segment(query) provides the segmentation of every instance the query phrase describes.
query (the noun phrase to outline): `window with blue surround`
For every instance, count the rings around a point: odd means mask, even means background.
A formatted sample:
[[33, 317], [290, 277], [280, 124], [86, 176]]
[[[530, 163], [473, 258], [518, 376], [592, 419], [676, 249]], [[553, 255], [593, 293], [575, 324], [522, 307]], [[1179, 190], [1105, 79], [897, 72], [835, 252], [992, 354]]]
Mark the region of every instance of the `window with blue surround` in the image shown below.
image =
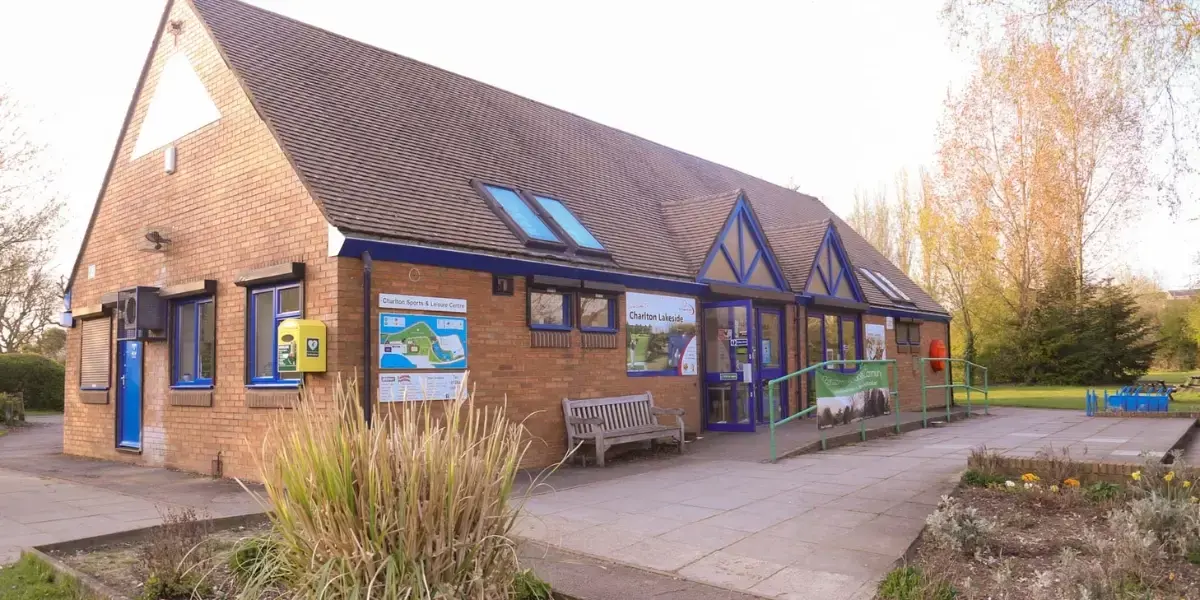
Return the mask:
[[534, 196], [541, 209], [551, 217], [558, 224], [577, 246], [591, 250], [604, 251], [604, 247], [561, 201], [541, 196]]
[[571, 293], [561, 292], [551, 289], [535, 289], [529, 291], [528, 300], [529, 327], [533, 329], [560, 330], [568, 330], [572, 329]]
[[174, 302], [173, 308], [172, 369], [172, 387], [209, 387], [213, 385], [215, 369], [215, 321], [214, 302], [212, 296]]
[[561, 244], [562, 241], [539, 215], [525, 201], [516, 191], [508, 188], [490, 185], [484, 185], [483, 187], [512, 223], [527, 237], [533, 240]]
[[616, 298], [612, 296], [599, 295], [589, 296], [580, 297], [580, 313], [579, 326], [581, 331], [590, 332], [617, 332], [616, 314], [617, 313]]
[[285, 373], [281, 375], [278, 370], [276, 346], [278, 326], [284, 319], [302, 317], [302, 299], [300, 283], [289, 283], [266, 287], [253, 288], [250, 293], [248, 328], [248, 377], [250, 385], [272, 385], [293, 386], [299, 383], [302, 373]]

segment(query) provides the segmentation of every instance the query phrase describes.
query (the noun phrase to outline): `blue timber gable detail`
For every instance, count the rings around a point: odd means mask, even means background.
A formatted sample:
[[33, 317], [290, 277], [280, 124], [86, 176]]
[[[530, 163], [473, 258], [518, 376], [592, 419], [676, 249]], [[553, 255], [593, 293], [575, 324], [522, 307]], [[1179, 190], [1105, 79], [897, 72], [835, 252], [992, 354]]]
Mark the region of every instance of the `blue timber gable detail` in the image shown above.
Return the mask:
[[698, 274], [697, 280], [706, 283], [726, 283], [745, 287], [775, 290], [787, 289], [779, 266], [769, 247], [759, 224], [744, 195], [740, 195], [737, 200], [726, 222], [718, 234], [708, 255]]

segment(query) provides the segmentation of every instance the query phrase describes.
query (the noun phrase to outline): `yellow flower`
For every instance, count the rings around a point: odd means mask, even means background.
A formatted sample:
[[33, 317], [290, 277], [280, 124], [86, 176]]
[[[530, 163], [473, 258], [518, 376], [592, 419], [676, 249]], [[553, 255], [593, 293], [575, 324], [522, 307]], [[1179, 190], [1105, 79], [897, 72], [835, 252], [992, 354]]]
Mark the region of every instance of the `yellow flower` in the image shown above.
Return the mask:
[[1200, 502], [1200, 498], [1199, 500], [1196, 496], [1192, 496], [1188, 499], [1191, 503], [1195, 503]]
[[1040, 478], [1036, 475], [1032, 473], [1027, 473], [1021, 476], [1022, 481], [1029, 483], [1040, 481]]
[[1187, 488], [1191, 487], [1192, 483], [1191, 481], [1185, 480], [1182, 484], [1183, 488]]
[[1141, 471], [1135, 471], [1129, 476], [1136, 481], [1140, 481], [1141, 477]]
[[1055, 485], [1051, 485], [1049, 489], [1052, 493], [1056, 493], [1059, 492], [1059, 486]]
[[1168, 483], [1170, 483], [1175, 477], [1175, 471], [1171, 471], [1164, 475], [1163, 479]]
[[1072, 487], [1076, 488], [1080, 487], [1080, 481], [1075, 478], [1069, 478], [1064, 481], [1064, 485], [1068, 487]]

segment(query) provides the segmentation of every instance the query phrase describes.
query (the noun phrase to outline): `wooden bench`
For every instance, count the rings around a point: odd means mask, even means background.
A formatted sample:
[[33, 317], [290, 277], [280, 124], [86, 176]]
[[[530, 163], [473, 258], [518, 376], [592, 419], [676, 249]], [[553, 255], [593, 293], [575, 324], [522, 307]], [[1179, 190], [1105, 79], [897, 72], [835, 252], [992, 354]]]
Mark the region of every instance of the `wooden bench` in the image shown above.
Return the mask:
[[[563, 398], [562, 402], [566, 423], [568, 450], [583, 442], [594, 444], [597, 465], [605, 466], [605, 451], [616, 444], [649, 440], [672, 437], [676, 438], [679, 450], [682, 455], [684, 446], [684, 434], [683, 409], [670, 409], [655, 407], [651, 393], [607, 398], [575, 399]], [[676, 425], [661, 425], [658, 420], [658, 415], [675, 415]]]

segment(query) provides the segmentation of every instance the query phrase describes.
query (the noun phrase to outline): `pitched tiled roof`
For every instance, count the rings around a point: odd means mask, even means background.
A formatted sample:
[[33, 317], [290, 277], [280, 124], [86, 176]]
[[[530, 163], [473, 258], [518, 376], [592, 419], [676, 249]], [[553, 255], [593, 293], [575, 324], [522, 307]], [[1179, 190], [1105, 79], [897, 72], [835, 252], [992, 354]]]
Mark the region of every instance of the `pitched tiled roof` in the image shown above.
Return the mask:
[[785, 276], [793, 290], [797, 292], [804, 291], [815, 255], [831, 222], [828, 218], [767, 229], [765, 235], [774, 241], [774, 247], [778, 248], [777, 257]]
[[[537, 254], [546, 260], [590, 260], [550, 254], [523, 246], [468, 184], [473, 179], [515, 186], [561, 199], [612, 254], [612, 260], [623, 270], [691, 280], [696, 277], [695, 246], [711, 247], [712, 239], [693, 241], [691, 223], [677, 231], [679, 202], [744, 190], [765, 230], [836, 217], [817, 199], [450, 72], [233, 0], [190, 0], [331, 223], [344, 232], [519, 255]], [[848, 228], [840, 228], [853, 262], [888, 262]], [[918, 302], [922, 310], [945, 312], [935, 302]], [[770, 245], [778, 254], [785, 244], [771, 238]], [[718, 218], [706, 213], [700, 218], [706, 226]], [[916, 286], [903, 277], [903, 285], [906, 291]]]
[[662, 202], [662, 209], [666, 226], [693, 275], [697, 274], [702, 267], [721, 229], [728, 219], [738, 197], [742, 194], [742, 190], [738, 189], [729, 192], [679, 200], [669, 200]]

